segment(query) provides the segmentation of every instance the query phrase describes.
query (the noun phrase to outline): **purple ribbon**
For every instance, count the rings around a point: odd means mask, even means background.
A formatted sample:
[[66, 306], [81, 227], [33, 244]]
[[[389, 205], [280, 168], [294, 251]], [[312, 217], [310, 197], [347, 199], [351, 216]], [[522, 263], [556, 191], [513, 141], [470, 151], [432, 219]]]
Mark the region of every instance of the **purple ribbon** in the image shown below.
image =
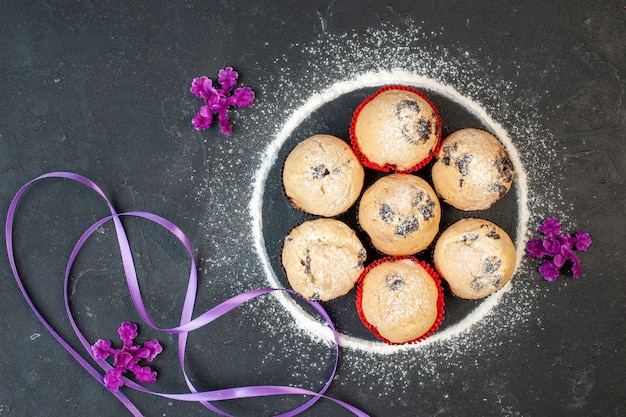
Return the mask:
[[[282, 395], [303, 395], [312, 397], [302, 405], [278, 416], [283, 417], [295, 416], [308, 409], [321, 398], [329, 400], [361, 417], [368, 417], [366, 413], [344, 402], [324, 395], [330, 386], [336, 374], [339, 354], [337, 333], [329, 316], [318, 303], [305, 300], [322, 316], [333, 333], [335, 344], [333, 369], [322, 389], [317, 392], [295, 387], [270, 385], [262, 386], [248, 386], [200, 392], [194, 387], [185, 370], [185, 351], [189, 332], [203, 327], [242, 304], [257, 297], [277, 291], [287, 292], [295, 296], [300, 296], [291, 290], [280, 288], [262, 288], [239, 294], [223, 302], [195, 318], [192, 317], [197, 291], [197, 272], [191, 243], [182, 230], [168, 220], [152, 213], [139, 211], [118, 213], [104, 193], [96, 184], [84, 176], [67, 172], [52, 172], [33, 179], [20, 188], [11, 202], [7, 215], [5, 232], [7, 252], [11, 269], [24, 298], [38, 319], [53, 336], [87, 372], [104, 386], [104, 376], [76, 351], [43, 317], [29, 296], [17, 269], [13, 245], [13, 224], [19, 200], [29, 187], [36, 181], [47, 178], [62, 178], [75, 181], [88, 187], [100, 195], [106, 203], [111, 214], [99, 220], [87, 229], [76, 243], [69, 258], [65, 273], [64, 286], [64, 298], [66, 312], [76, 336], [87, 352], [105, 372], [113, 367], [103, 359], [96, 359], [93, 355], [90, 343], [77, 326], [70, 308], [68, 291], [70, 271], [78, 254], [88, 238], [100, 227], [109, 221], [113, 221], [126, 279], [131, 299], [139, 315], [146, 324], [154, 329], [164, 332], [178, 335], [178, 354], [180, 366], [190, 393], [163, 393], [152, 391], [124, 377], [124, 384], [129, 387], [138, 391], [174, 400], [198, 402], [219, 415], [231, 416], [215, 406], [210, 402], [236, 399]], [[145, 307], [139, 286], [130, 246], [125, 230], [120, 219], [123, 216], [139, 217], [151, 221], [171, 232], [184, 246], [191, 260], [190, 273], [179, 326], [168, 328], [161, 328], [152, 320]], [[141, 411], [120, 391], [112, 392], [134, 416], [142, 416]]]

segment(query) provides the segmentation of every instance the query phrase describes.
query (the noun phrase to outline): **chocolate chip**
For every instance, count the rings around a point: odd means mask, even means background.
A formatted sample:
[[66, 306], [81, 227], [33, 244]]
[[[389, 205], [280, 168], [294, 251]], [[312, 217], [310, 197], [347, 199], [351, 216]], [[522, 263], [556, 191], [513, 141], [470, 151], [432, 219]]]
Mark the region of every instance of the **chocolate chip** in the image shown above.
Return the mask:
[[411, 233], [416, 232], [419, 228], [419, 223], [416, 218], [411, 216], [406, 218], [401, 224], [396, 227], [395, 233], [404, 237], [406, 237]]
[[486, 236], [489, 238], [496, 240], [500, 239], [501, 238], [500, 234], [498, 234], [495, 228], [492, 228], [488, 233]]
[[419, 105], [416, 101], [407, 99], [402, 101], [396, 105], [394, 113], [396, 117], [401, 118], [408, 116], [406, 113], [415, 114], [419, 113], [420, 109]]
[[498, 172], [498, 176], [505, 182], [508, 183], [512, 182], [514, 174], [512, 162], [506, 153], [500, 153], [494, 162], [494, 164], [497, 168]]
[[365, 249], [360, 249], [358, 253], [358, 263], [356, 267], [354, 268], [358, 270], [363, 269], [365, 260], [366, 260], [366, 253]]
[[467, 154], [463, 154], [461, 158], [457, 158], [455, 161], [455, 164], [457, 167], [462, 176], [466, 176], [468, 173], [468, 167], [469, 163], [473, 160], [473, 155]]
[[499, 198], [500, 197], [504, 196], [507, 192], [509, 190], [505, 186], [498, 183], [493, 183], [489, 189], [489, 191], [493, 193], [497, 192], [499, 194]]
[[420, 117], [418, 123], [418, 130], [419, 140], [423, 142], [427, 142], [429, 139], [431, 134], [432, 126], [432, 122], [426, 118], [424, 117]]
[[379, 213], [380, 218], [387, 224], [388, 224], [392, 223], [394, 214], [396, 214], [394, 212], [389, 205], [385, 204], [382, 204]]
[[423, 216], [424, 220], [430, 220], [433, 216], [436, 209], [436, 204], [433, 200], [429, 199], [428, 199], [425, 204], [420, 207], [419, 209], [421, 213]]
[[428, 196], [425, 191], [420, 191], [416, 193], [416, 194], [411, 203], [413, 207], [417, 207], [423, 216], [424, 220], [428, 220], [433, 217], [434, 212], [436, 208], [436, 203], [431, 199]]
[[410, 143], [414, 145], [427, 142], [430, 138], [433, 129], [431, 120], [430, 120], [423, 116], [419, 117], [416, 121], [416, 116], [419, 115], [420, 110], [420, 106], [415, 100], [404, 100], [396, 105], [394, 112], [397, 119], [402, 123], [400, 130], [403, 137]]
[[310, 256], [307, 255], [305, 259], [301, 259], [300, 262], [305, 268], [304, 273], [308, 275], [312, 274], [311, 273], [311, 260]]
[[473, 242], [480, 236], [476, 233], [468, 233], [461, 236], [461, 242], [468, 244], [474, 243]]
[[502, 276], [500, 275], [494, 275], [492, 278], [492, 285], [494, 286], [498, 286], [500, 283], [502, 279]]
[[322, 164], [319, 165], [314, 167], [311, 167], [311, 173], [314, 179], [321, 179], [325, 177], [330, 174], [330, 171]]
[[320, 296], [319, 292], [314, 292], [310, 299], [312, 301], [318, 301], [320, 297]]
[[458, 143], [456, 142], [452, 144], [446, 144], [442, 149], [443, 155], [441, 159], [441, 160], [444, 165], [449, 166], [450, 162], [452, 158], [452, 153], [456, 151], [458, 148]]
[[419, 142], [415, 140], [413, 136], [413, 130], [414, 130], [410, 124], [406, 123], [401, 127], [401, 134], [405, 140], [411, 144], [415, 145]]
[[412, 202], [412, 206], [415, 207], [416, 207], [423, 201], [426, 194], [424, 191], [419, 191], [413, 199]]
[[474, 279], [471, 284], [473, 290], [477, 292], [481, 291], [484, 286], [485, 282], [484, 283], [484, 278], [479, 276], [479, 277], [474, 278]]
[[495, 272], [501, 267], [502, 263], [502, 259], [496, 256], [490, 256], [485, 259], [483, 266], [483, 272], [488, 273], [486, 274], [491, 274]]
[[398, 274], [391, 274], [385, 277], [385, 285], [393, 291], [397, 291], [404, 285], [404, 281], [402, 276]]
[[425, 143], [429, 140], [432, 127], [432, 123], [424, 117], [420, 117], [417, 122], [405, 121], [401, 128], [401, 133], [404, 138], [408, 142], [413, 145], [418, 145], [422, 143]]

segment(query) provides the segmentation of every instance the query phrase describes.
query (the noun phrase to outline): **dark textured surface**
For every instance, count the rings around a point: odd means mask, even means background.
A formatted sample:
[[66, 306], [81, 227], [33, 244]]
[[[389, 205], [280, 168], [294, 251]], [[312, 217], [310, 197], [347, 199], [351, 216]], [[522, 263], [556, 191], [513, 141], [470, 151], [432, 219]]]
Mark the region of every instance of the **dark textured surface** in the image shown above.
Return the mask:
[[[236, 244], [249, 235], [248, 205], [251, 179], [271, 138], [255, 134], [273, 131], [253, 124], [280, 124], [290, 110], [289, 101], [308, 97], [298, 87], [313, 68], [299, 46], [340, 44], [351, 38], [371, 46], [371, 37], [419, 26], [423, 42], [397, 46], [398, 53], [445, 49], [464, 75], [474, 69], [462, 67], [463, 51], [471, 51], [492, 79], [513, 83], [520, 101], [532, 98], [532, 103], [500, 102], [503, 107], [531, 108], [557, 152], [545, 154], [559, 167], [558, 176], [544, 180], [560, 190], [553, 204], [570, 215], [567, 223], [592, 234], [593, 244], [583, 257], [583, 278], [546, 283], [535, 273], [525, 277], [535, 291], [533, 316], [492, 346], [474, 346], [432, 379], [413, 364], [393, 382], [403, 389], [379, 391], [379, 373], [355, 373], [351, 351], [341, 360], [338, 377], [328, 394], [356, 405], [374, 416], [626, 416], [625, 382], [626, 250], [626, 114], [623, 103], [626, 73], [626, 4], [613, 0], [579, 2], [505, 1], [469, 2], [359, 1], [255, 2], [217, 1], [155, 2], [28, 1], [8, 0], [0, 3], [0, 209], [3, 225], [10, 199], [23, 183], [48, 171], [73, 171], [87, 176], [102, 186], [120, 210], [155, 211], [183, 228], [195, 246], [200, 270], [198, 313], [235, 294], [265, 284], [253, 249]], [[2, 249], [0, 317], [0, 416], [129, 416], [123, 406], [79, 366], [41, 326], [19, 293]], [[36, 185], [24, 199], [15, 227], [18, 265], [31, 295], [45, 316], [76, 346], [62, 304], [62, 277], [72, 245], [88, 225], [107, 213], [98, 198], [81, 187], [58, 180]], [[253, 307], [239, 310], [191, 336], [188, 368], [201, 389], [254, 384], [322, 381], [328, 369], [298, 365], [293, 381], [282, 378], [293, 356], [325, 357], [329, 352], [310, 343], [300, 355], [295, 346], [307, 338], [282, 336], [274, 346], [257, 327], [266, 318]], [[72, 308], [88, 339], [114, 338], [119, 322], [139, 320], [127, 298], [112, 228], [104, 228], [86, 248], [86, 255], [78, 260], [72, 280]], [[127, 221], [147, 304], [160, 323], [175, 326], [188, 265], [184, 251], [166, 233], [143, 221]], [[258, 91], [255, 109], [235, 111], [233, 137], [226, 139], [214, 128], [198, 134], [189, 123], [200, 102], [187, 91], [192, 78], [202, 75], [213, 77], [225, 65], [239, 70], [242, 83]], [[154, 388], [164, 392], [184, 392], [185, 386], [176, 368], [175, 337], [156, 334], [141, 325], [140, 337], [158, 337], [167, 348], [157, 366], [161, 378]], [[146, 416], [195, 416], [212, 414], [199, 405], [174, 402], [131, 392], [129, 396]], [[232, 401], [223, 408], [236, 415], [270, 415], [299, 403], [297, 398]], [[304, 415], [350, 415], [331, 403], [323, 400]], [[401, 358], [371, 355], [370, 367], [385, 369], [383, 362]], [[271, 84], [287, 69], [293, 84]], [[537, 200], [545, 189], [532, 182], [530, 191]], [[320, 127], [343, 129], [321, 116]], [[527, 115], [516, 115], [522, 127]], [[228, 216], [222, 206], [231, 204]]]

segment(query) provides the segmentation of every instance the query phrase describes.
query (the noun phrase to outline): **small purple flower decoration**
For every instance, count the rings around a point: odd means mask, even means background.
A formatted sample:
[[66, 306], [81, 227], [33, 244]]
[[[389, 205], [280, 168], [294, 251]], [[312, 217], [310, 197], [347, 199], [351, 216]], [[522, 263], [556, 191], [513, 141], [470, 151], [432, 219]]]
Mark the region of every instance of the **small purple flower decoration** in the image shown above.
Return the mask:
[[577, 250], [584, 251], [586, 251], [588, 247], [589, 247], [591, 243], [591, 239], [589, 235], [589, 234], [581, 232], [576, 232], [574, 238], [572, 239], [573, 243]]
[[538, 230], [547, 237], [554, 237], [558, 236], [561, 230], [561, 227], [557, 218], [554, 217], [545, 219], [543, 223], [538, 227]]
[[133, 341], [137, 336], [137, 325], [129, 322], [124, 322], [119, 326], [118, 333], [123, 343], [123, 347], [119, 349], [115, 349], [111, 347], [112, 341], [99, 339], [91, 348], [95, 359], [105, 359], [110, 356], [114, 358], [114, 368], [108, 371], [104, 378], [104, 383], [107, 388], [114, 392], [118, 391], [123, 385], [122, 374], [127, 371], [131, 371], [138, 382], [151, 383], [156, 381], [156, 372], [152, 370], [149, 366], [140, 366], [138, 362], [143, 359], [150, 363], [160, 353], [162, 352], [163, 348], [157, 340], [153, 340], [145, 342], [141, 345], [134, 345]]
[[531, 258], [541, 259], [546, 258], [538, 269], [541, 274], [546, 280], [553, 281], [560, 275], [561, 268], [569, 262], [571, 266], [572, 276], [575, 278], [579, 278], [581, 274], [581, 262], [574, 250], [586, 251], [591, 243], [591, 238], [589, 234], [578, 231], [572, 236], [567, 232], [561, 232], [561, 226], [557, 218], [553, 217], [544, 220], [538, 229], [543, 235], [543, 238], [531, 238], [527, 243], [526, 247], [527, 255]]
[[559, 270], [558, 266], [554, 263], [548, 260], [544, 260], [543, 264], [538, 268], [539, 271], [544, 278], [549, 281], [555, 281], [559, 274]]
[[232, 67], [227, 67], [219, 71], [218, 78], [219, 89], [213, 86], [213, 81], [205, 76], [193, 79], [190, 91], [195, 96], [204, 100], [205, 104], [200, 109], [197, 114], [192, 120], [194, 127], [198, 130], [203, 130], [207, 129], [212, 125], [215, 113], [218, 115], [218, 123], [221, 133], [227, 136], [231, 135], [232, 131], [232, 127], [228, 118], [229, 107], [234, 106], [240, 108], [249, 107], [253, 102], [256, 94], [248, 87], [233, 89], [237, 82], [238, 74]]

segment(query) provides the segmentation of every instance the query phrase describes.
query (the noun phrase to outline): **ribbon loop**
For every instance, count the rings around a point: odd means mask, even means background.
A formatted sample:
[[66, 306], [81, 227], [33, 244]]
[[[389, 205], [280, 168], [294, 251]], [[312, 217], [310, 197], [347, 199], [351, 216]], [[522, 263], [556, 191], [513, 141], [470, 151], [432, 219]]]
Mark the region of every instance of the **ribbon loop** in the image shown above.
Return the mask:
[[[76, 336], [84, 348], [104, 372], [113, 368], [105, 359], [97, 359], [93, 356], [91, 345], [77, 325], [69, 305], [69, 280], [72, 267], [81, 249], [87, 240], [95, 231], [106, 223], [113, 221], [129, 294], [135, 308], [144, 322], [155, 330], [178, 335], [178, 351], [179, 363], [190, 393], [163, 393], [152, 391], [124, 377], [124, 384], [133, 389], [149, 394], [174, 400], [198, 402], [215, 413], [224, 416], [230, 416], [210, 402], [246, 398], [255, 398], [280, 395], [303, 395], [312, 397], [300, 406], [278, 416], [289, 417], [302, 413], [322, 398], [329, 400], [360, 417], [367, 417], [366, 413], [346, 403], [325, 395], [336, 374], [339, 355], [338, 336], [331, 319], [326, 312], [318, 303], [303, 299], [316, 310], [332, 331], [334, 336], [334, 363], [332, 371], [323, 387], [317, 392], [290, 386], [245, 386], [234, 388], [200, 392], [193, 385], [185, 370], [185, 353], [188, 334], [208, 324], [241, 305], [255, 298], [278, 291], [302, 298], [293, 291], [282, 288], [262, 288], [238, 294], [194, 318], [192, 317], [197, 291], [198, 280], [192, 245], [183, 231], [170, 221], [153, 213], [138, 211], [118, 213], [103, 191], [94, 182], [83, 176], [68, 172], [52, 172], [33, 179], [20, 188], [12, 200], [7, 213], [5, 232], [6, 245], [10, 266], [19, 288], [28, 305], [39, 320], [52, 335], [88, 373], [104, 386], [104, 379], [100, 371], [95, 368], [60, 335], [51, 324], [47, 322], [29, 296], [17, 269], [13, 244], [13, 225], [19, 201], [28, 188], [36, 181], [48, 178], [58, 178], [67, 179], [80, 183], [98, 194], [105, 202], [111, 214], [92, 224], [77, 241], [69, 257], [64, 277], [64, 298], [66, 313]], [[142, 218], [161, 226], [175, 236], [185, 248], [191, 261], [188, 283], [178, 326], [169, 328], [161, 328], [151, 318], [144, 304], [127, 235], [121, 220], [125, 216]], [[142, 417], [141, 412], [121, 391], [111, 392], [135, 417]]]

